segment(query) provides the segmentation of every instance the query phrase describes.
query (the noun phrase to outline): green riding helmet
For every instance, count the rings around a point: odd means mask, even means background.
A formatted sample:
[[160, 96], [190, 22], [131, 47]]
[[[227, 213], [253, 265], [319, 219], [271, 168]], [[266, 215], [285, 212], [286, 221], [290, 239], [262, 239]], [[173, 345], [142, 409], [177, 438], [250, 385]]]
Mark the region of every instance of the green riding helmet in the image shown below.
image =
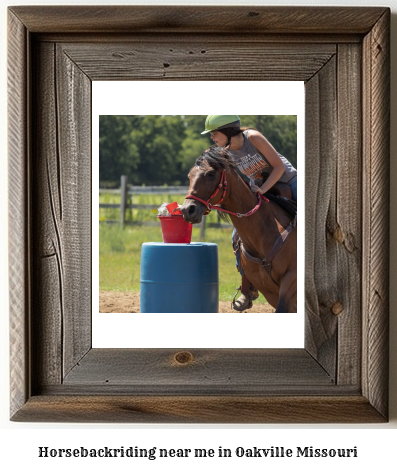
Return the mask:
[[205, 130], [200, 134], [206, 134], [206, 133], [231, 127], [234, 128], [240, 128], [240, 119], [238, 115], [208, 115], [206, 119], [205, 126]]

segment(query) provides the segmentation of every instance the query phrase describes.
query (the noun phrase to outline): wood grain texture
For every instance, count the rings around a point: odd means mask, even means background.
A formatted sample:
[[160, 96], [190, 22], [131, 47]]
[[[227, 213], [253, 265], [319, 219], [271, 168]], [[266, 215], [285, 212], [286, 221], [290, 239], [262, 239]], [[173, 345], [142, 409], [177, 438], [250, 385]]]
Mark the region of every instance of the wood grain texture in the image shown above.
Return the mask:
[[333, 242], [334, 270], [336, 274], [331, 311], [338, 321], [338, 329], [337, 384], [343, 385], [360, 383], [361, 373], [362, 335], [361, 325], [362, 307], [362, 252], [363, 245], [362, 236], [363, 214], [362, 208], [363, 194], [362, 141], [362, 107], [361, 103], [362, 63], [362, 54], [360, 45], [338, 45], [337, 68], [338, 77], [337, 102], [337, 158], [336, 181], [334, 204], [334, 214], [327, 227], [327, 235]]
[[[62, 212], [59, 216], [62, 231], [63, 271], [64, 283], [63, 287], [64, 311], [64, 347], [63, 358], [64, 376], [68, 373], [80, 358], [85, 355], [91, 347], [91, 227], [92, 214], [91, 201], [92, 196], [91, 183], [91, 80], [62, 52], [61, 48], [56, 48], [57, 119], [60, 171], [60, 184], [63, 207]], [[52, 178], [56, 181], [57, 174], [53, 174]]]
[[116, 423], [120, 422], [133, 423], [228, 423], [232, 424], [243, 423], [287, 423], [291, 424], [316, 423], [378, 423], [386, 420], [377, 412], [365, 398], [353, 395], [336, 397], [332, 396], [291, 396], [277, 397], [269, 396], [260, 398], [243, 396], [228, 397], [222, 396], [180, 396], [176, 394], [171, 397], [165, 396], [151, 396], [142, 397], [131, 395], [105, 396], [92, 394], [85, 395], [44, 396], [32, 397], [30, 401], [18, 411], [12, 420], [19, 421], [94, 423]]
[[34, 347], [37, 359], [36, 384], [60, 384], [63, 377], [91, 347], [91, 203], [91, 162], [90, 157], [91, 135], [89, 126], [80, 127], [80, 123], [90, 123], [90, 98], [91, 82], [53, 43], [40, 43], [35, 45], [35, 57], [37, 65], [34, 94], [37, 101], [35, 120], [35, 153], [36, 157], [34, 174], [37, 185], [34, 202], [37, 209], [34, 227], [36, 238], [34, 292], [37, 319], [34, 323]]
[[161, 390], [168, 391], [171, 387], [187, 394], [220, 390], [225, 394], [238, 392], [243, 393], [257, 394], [270, 387], [275, 392], [277, 388], [290, 386], [296, 390], [296, 386], [305, 387], [321, 386], [326, 387], [334, 384], [333, 378], [303, 349], [268, 349], [264, 360], [263, 349], [189, 349], [189, 360], [184, 363], [177, 362], [179, 350], [175, 349], [92, 349], [65, 378], [63, 384], [70, 390], [86, 385], [102, 387], [103, 392], [119, 386], [130, 386], [132, 391], [144, 390], [151, 393]]
[[30, 245], [29, 229], [29, 202], [27, 190], [29, 183], [27, 151], [28, 147], [28, 127], [26, 119], [28, 108], [27, 58], [29, 46], [26, 29], [12, 14], [8, 14], [8, 36], [10, 44], [8, 52], [8, 116], [9, 188], [9, 292], [10, 314], [10, 359], [11, 363], [10, 380], [11, 395], [10, 404], [11, 414], [15, 413], [28, 399], [30, 392], [30, 384], [29, 365], [30, 361], [29, 340], [29, 319], [30, 307], [29, 296], [30, 292], [29, 253]]
[[294, 80], [307, 81], [323, 67], [336, 52], [336, 46], [332, 44], [269, 44], [260, 49], [255, 41], [246, 41], [242, 44], [238, 37], [222, 39], [193, 39], [185, 38], [182, 43], [173, 36], [162, 36], [158, 42], [142, 41], [143, 37], [131, 38], [127, 44], [64, 44], [63, 52], [92, 80], [281, 80]]
[[32, 205], [35, 211], [33, 222], [34, 243], [33, 272], [34, 287], [32, 291], [34, 310], [32, 314], [32, 348], [35, 353], [35, 360], [33, 364], [34, 390], [38, 384], [60, 384], [63, 376], [62, 362], [64, 301], [62, 288], [63, 282], [62, 238], [58, 215], [62, 204], [60, 192], [59, 178], [51, 178], [59, 175], [58, 140], [58, 132], [56, 106], [55, 73], [54, 63], [55, 51], [53, 44], [45, 44], [41, 46], [34, 46], [35, 61], [38, 65], [35, 72], [33, 94], [38, 105], [34, 106], [34, 145], [35, 165], [33, 169], [33, 178], [36, 190], [33, 194]]
[[154, 6], [134, 7], [133, 13], [129, 6], [79, 6], [37, 7], [18, 6], [11, 9], [32, 32], [105, 33], [167, 33], [171, 32], [186, 33], [200, 33], [231, 34], [251, 32], [260, 34], [287, 33], [311, 34], [316, 33], [324, 34], [363, 33], [370, 31], [374, 23], [385, 12], [383, 7], [370, 8], [366, 7], [304, 7], [300, 6], [272, 7], [254, 6], [250, 7], [216, 6], [209, 7], [195, 6]]
[[306, 245], [306, 347], [331, 375], [335, 375], [337, 384], [358, 384], [361, 373], [361, 271], [362, 243], [361, 239], [362, 217], [362, 160], [361, 107], [361, 58], [360, 45], [340, 45], [337, 53], [306, 85]]
[[[155, 7], [13, 7], [9, 14], [9, 77], [10, 155], [10, 251], [15, 263], [12, 268], [11, 348], [12, 358], [11, 420], [25, 421], [298, 423], [329, 422], [381, 422], [387, 419], [388, 254], [384, 244], [388, 242], [388, 116], [389, 10], [382, 8], [257, 8]], [[91, 80], [217, 80], [222, 69], [233, 72], [237, 69], [233, 54], [246, 73], [232, 75], [243, 80], [286, 78], [306, 81], [306, 190], [306, 349], [294, 351], [245, 350], [196, 350], [181, 356], [189, 359], [181, 365], [174, 350], [90, 350], [91, 217], [90, 110]], [[357, 34], [366, 35], [363, 43], [357, 41]], [[299, 41], [285, 41], [299, 34]]]
[[306, 214], [305, 223], [305, 305], [306, 309], [305, 336], [305, 345], [308, 350], [323, 366], [333, 378], [336, 374], [337, 342], [337, 318], [332, 312], [332, 307], [337, 300], [336, 295], [340, 279], [333, 253], [336, 242], [333, 238], [329, 237], [328, 228], [333, 225], [332, 221], [335, 217], [335, 187], [337, 155], [336, 112], [337, 108], [336, 91], [336, 58], [334, 57], [306, 84], [306, 131], [305, 210]]
[[363, 236], [367, 242], [363, 255], [363, 274], [364, 278], [363, 289], [363, 341], [364, 345], [363, 360], [363, 392], [381, 412], [387, 416], [388, 406], [388, 383], [389, 309], [389, 212], [390, 138], [388, 125], [390, 116], [390, 61], [389, 57], [390, 39], [389, 33], [390, 13], [388, 10], [364, 39], [364, 63], [363, 94], [364, 120], [363, 124], [364, 134], [363, 148], [364, 188], [364, 213]]

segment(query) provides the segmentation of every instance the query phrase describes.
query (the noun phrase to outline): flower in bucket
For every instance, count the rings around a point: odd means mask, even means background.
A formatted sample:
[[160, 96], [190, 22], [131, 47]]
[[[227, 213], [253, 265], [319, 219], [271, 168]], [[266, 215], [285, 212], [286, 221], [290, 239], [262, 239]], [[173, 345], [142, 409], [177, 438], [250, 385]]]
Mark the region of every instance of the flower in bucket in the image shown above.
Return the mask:
[[178, 210], [179, 206], [177, 202], [170, 203], [166, 202], [164, 202], [158, 209], [158, 215], [163, 216], [181, 215], [182, 213]]
[[169, 216], [169, 211], [168, 213], [167, 205], [170, 203], [164, 202], [158, 209], [158, 215], [163, 216]]
[[168, 204], [167, 207], [168, 210], [171, 215], [180, 215], [182, 214], [180, 210], [179, 209], [178, 210], [179, 206], [177, 202], [175, 202]]

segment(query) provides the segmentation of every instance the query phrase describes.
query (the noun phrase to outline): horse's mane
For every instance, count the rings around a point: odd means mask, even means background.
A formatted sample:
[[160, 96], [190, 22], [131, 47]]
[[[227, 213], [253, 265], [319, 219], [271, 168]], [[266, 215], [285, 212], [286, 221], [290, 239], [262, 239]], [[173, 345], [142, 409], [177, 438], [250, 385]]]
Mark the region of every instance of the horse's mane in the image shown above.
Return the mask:
[[223, 169], [231, 171], [235, 171], [236, 164], [231, 157], [229, 152], [223, 148], [215, 146], [212, 146], [205, 151], [201, 155], [196, 161], [196, 165], [199, 166], [205, 162], [212, 168], [217, 169]]
[[[196, 161], [196, 165], [200, 166], [206, 162], [211, 168], [218, 170], [219, 169], [234, 172], [236, 171], [236, 164], [228, 151], [223, 148], [215, 146], [212, 146], [205, 151], [204, 151], [200, 157]], [[228, 223], [231, 223], [231, 220], [228, 214], [223, 212], [218, 212], [221, 219]]]

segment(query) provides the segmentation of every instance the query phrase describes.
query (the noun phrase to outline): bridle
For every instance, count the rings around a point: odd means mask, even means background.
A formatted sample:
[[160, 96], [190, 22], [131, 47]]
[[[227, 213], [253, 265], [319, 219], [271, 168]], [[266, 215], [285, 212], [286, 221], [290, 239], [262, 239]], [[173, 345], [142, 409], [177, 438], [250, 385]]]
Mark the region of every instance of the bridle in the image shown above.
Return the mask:
[[[212, 195], [206, 201], [192, 194], [188, 194], [184, 199], [193, 199], [198, 201], [204, 204], [208, 208], [204, 211], [204, 215], [208, 215], [211, 211], [213, 209], [220, 211], [239, 217], [246, 217], [250, 216], [256, 212], [259, 208], [262, 202], [262, 201], [269, 202], [269, 201], [265, 196], [260, 194], [259, 192], [257, 193], [258, 201], [257, 205], [251, 210], [244, 214], [232, 212], [220, 207], [220, 205], [224, 199], [226, 194], [227, 188], [226, 170], [223, 170], [221, 176], [220, 181], [216, 189]], [[223, 186], [223, 193], [221, 198], [219, 202], [214, 205], [211, 204], [211, 200], [215, 198], [221, 189]]]

